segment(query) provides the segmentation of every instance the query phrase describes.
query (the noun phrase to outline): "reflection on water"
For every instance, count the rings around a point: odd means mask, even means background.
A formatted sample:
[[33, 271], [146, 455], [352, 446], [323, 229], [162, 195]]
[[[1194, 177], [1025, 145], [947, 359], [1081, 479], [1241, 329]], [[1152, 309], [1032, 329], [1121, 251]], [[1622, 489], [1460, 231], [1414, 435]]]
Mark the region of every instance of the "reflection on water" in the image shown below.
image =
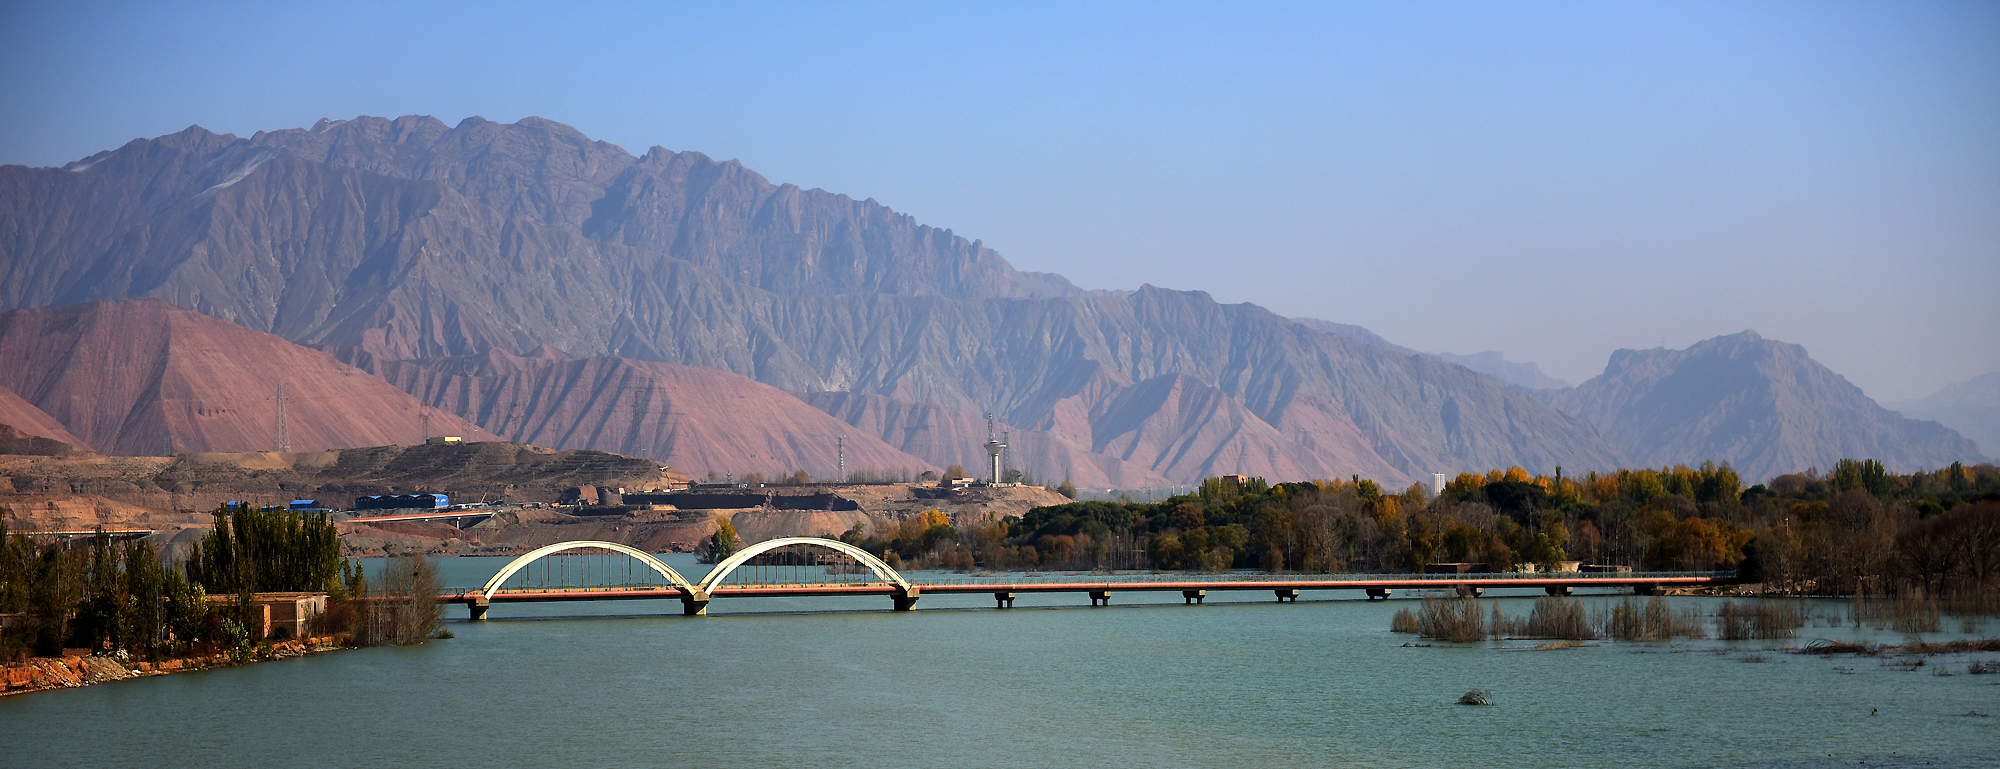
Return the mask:
[[[1347, 593], [1309, 593], [1296, 605], [1255, 593], [1211, 594], [1207, 606], [1182, 606], [1179, 594], [1118, 594], [1112, 607], [1089, 609], [1084, 595], [1023, 594], [1012, 611], [994, 611], [989, 596], [925, 596], [915, 613], [889, 613], [886, 598], [720, 599], [707, 618], [682, 618], [678, 601], [495, 605], [490, 622], [449, 622], [457, 637], [414, 648], [362, 650], [0, 700], [0, 764], [11, 766], [532, 765], [1085, 766], [1420, 767], [1994, 765], [2000, 762], [2000, 720], [1968, 713], [2000, 714], [2000, 676], [1965, 675], [1970, 661], [2000, 662], [2000, 654], [1943, 655], [1918, 668], [1896, 658], [1820, 657], [1765, 650], [1822, 637], [1897, 642], [1894, 633], [1825, 623], [1844, 603], [1801, 601], [1807, 615], [1823, 617], [1792, 641], [1611, 643], [1547, 652], [1521, 641], [1405, 648], [1414, 637], [1389, 633], [1390, 615], [1409, 601], [1367, 602]], [[440, 559], [447, 584], [477, 586], [508, 559]], [[1492, 692], [1491, 708], [1453, 704], [1473, 687]], [[691, 580], [707, 572], [689, 556], [666, 557]], [[1497, 600], [1509, 614], [1526, 615], [1533, 597], [1526, 595]], [[1714, 613], [1713, 599], [1673, 599]]]

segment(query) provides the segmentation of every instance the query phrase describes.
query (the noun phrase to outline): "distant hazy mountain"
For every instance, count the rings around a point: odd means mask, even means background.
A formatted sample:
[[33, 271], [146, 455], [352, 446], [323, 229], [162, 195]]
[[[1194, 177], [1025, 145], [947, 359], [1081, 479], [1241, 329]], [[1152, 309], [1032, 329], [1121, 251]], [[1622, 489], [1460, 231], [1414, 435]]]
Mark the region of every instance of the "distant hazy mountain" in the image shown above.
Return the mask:
[[1534, 362], [1509, 362], [1501, 352], [1490, 351], [1467, 355], [1421, 352], [1395, 344], [1362, 326], [1338, 323], [1314, 318], [1299, 317], [1293, 320], [1310, 328], [1345, 337], [1387, 349], [1426, 356], [1463, 366], [1501, 381], [1532, 390], [1570, 388], [1571, 383], [1545, 375]]
[[1555, 405], [1594, 424], [1639, 465], [1652, 466], [1713, 460], [1730, 462], [1745, 478], [1756, 480], [1815, 467], [1827, 471], [1841, 458], [1877, 458], [1897, 471], [1940, 467], [1955, 461], [1984, 461], [1973, 442], [1938, 423], [1908, 419], [1873, 402], [1858, 388], [1811, 359], [1801, 346], [1763, 339], [1753, 330], [1700, 342], [1684, 350], [1619, 350], [1613, 354], [1604, 373], [1571, 390], [1544, 393]]
[[1971, 438], [1985, 451], [2000, 453], [2000, 372], [1993, 372], [1948, 386], [1925, 398], [1883, 404], [1911, 418], [1934, 420]]
[[[805, 397], [852, 426], [933, 463], [963, 461], [968, 421], [990, 411], [1017, 433], [1017, 458], [1036, 475], [1099, 474], [1109, 483], [1193, 480], [1226, 471], [1290, 478], [1359, 474], [1398, 483], [1433, 472], [1508, 466], [1611, 467], [1623, 457], [1593, 428], [1471, 370], [1306, 329], [1252, 305], [1221, 305], [1197, 291], [1082, 292], [1058, 276], [1017, 271], [991, 250], [868, 201], [772, 183], [734, 163], [655, 148], [638, 157], [544, 119], [508, 124], [409, 117], [340, 121], [240, 138], [197, 129], [133, 143], [60, 168], [0, 167], [0, 307], [43, 307], [138, 296], [155, 297], [356, 359], [417, 361], [558, 348], [584, 358], [621, 358], [720, 368]], [[571, 399], [630, 400], [629, 386], [579, 371], [588, 387], [538, 389], [527, 418], [586, 424], [615, 417]], [[629, 434], [607, 428], [577, 439], [615, 451]], [[131, 440], [108, 429], [79, 433], [103, 448]], [[492, 421], [473, 399], [458, 399], [460, 415]]]
[[1533, 390], [1570, 388], [1571, 384], [1566, 381], [1547, 376], [1534, 362], [1515, 362], [1507, 360], [1503, 354], [1495, 350], [1468, 355], [1461, 355], [1449, 353], [1432, 353], [1439, 359], [1458, 364], [1503, 381]]

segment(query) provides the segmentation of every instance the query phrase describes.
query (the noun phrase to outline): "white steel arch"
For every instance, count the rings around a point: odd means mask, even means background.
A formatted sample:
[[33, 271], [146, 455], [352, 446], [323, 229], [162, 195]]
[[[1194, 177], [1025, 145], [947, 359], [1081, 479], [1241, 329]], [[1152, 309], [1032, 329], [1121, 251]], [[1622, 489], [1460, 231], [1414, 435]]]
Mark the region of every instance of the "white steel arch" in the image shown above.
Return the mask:
[[898, 572], [865, 550], [841, 541], [814, 537], [786, 537], [762, 541], [741, 550], [716, 565], [704, 578], [698, 588], [705, 592], [711, 592], [732, 571], [755, 556], [773, 549], [795, 545], [822, 546], [852, 556], [884, 580], [907, 590], [912, 587]]
[[535, 560], [544, 556], [572, 549], [598, 548], [616, 551], [638, 559], [677, 586], [692, 594], [698, 589], [670, 567], [642, 551], [622, 544], [597, 541], [569, 541], [542, 547], [521, 556], [511, 562], [482, 587], [481, 592], [484, 597], [490, 600], [496, 591], [502, 587], [506, 579]]

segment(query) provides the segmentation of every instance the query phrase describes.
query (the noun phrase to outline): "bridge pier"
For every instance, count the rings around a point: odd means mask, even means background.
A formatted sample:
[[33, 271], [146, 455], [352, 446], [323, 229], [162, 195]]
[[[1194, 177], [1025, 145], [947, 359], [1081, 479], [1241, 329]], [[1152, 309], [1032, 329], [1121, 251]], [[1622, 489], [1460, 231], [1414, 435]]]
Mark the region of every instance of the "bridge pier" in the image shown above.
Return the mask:
[[1182, 594], [1184, 598], [1184, 603], [1190, 605], [1204, 604], [1205, 600], [1206, 590], [1183, 590]]
[[683, 605], [684, 616], [706, 616], [707, 609], [710, 597], [707, 593], [698, 590], [688, 594], [684, 594], [681, 598]]
[[1012, 608], [1017, 594], [1010, 592], [996, 592], [993, 594], [997, 604], [997, 609], [1005, 609]]
[[1573, 594], [1573, 586], [1562, 585], [1560, 586], [1545, 586], [1545, 592], [1551, 596], [1561, 596], [1566, 597]]
[[1663, 592], [1661, 586], [1654, 584], [1641, 584], [1633, 586], [1634, 594], [1640, 596], [1652, 596], [1661, 594]]
[[481, 596], [468, 604], [470, 612], [470, 619], [473, 621], [482, 621], [486, 620], [488, 611], [490, 607], [490, 601], [486, 597]]
[[1483, 587], [1464, 584], [1454, 585], [1456, 594], [1460, 597], [1478, 598], [1483, 596]]
[[1101, 606], [1108, 606], [1111, 593], [1107, 590], [1093, 590], [1089, 592], [1092, 607]]
[[1298, 599], [1300, 591], [1295, 588], [1283, 588], [1274, 590], [1278, 601], [1282, 603], [1288, 601], [1296, 603]]
[[1387, 600], [1392, 592], [1389, 588], [1367, 588], [1366, 593], [1369, 600]]
[[912, 611], [919, 597], [919, 589], [915, 586], [910, 586], [891, 595], [895, 611]]

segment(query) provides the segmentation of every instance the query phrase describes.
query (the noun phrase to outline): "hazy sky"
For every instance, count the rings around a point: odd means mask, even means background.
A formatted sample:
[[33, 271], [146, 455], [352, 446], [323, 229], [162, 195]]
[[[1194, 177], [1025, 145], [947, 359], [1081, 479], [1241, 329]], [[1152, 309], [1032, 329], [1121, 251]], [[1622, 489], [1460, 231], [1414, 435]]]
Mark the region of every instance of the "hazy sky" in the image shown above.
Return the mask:
[[362, 115], [555, 119], [638, 153], [653, 144], [739, 160], [773, 180], [873, 199], [996, 248], [1021, 269], [1060, 272], [1086, 288], [1200, 288], [1223, 300], [1366, 326], [1407, 347], [1460, 353], [1496, 349], [1576, 383], [1596, 374], [1616, 347], [1678, 346], [1747, 328], [1797, 344], [1880, 400], [1918, 396], [2000, 366], [2000, 3], [1814, 2], [1244, 4], [604, 4], [406, 3], [386, 4], [8, 4], [0, 12], [0, 163], [52, 165], [192, 124], [239, 134]]

